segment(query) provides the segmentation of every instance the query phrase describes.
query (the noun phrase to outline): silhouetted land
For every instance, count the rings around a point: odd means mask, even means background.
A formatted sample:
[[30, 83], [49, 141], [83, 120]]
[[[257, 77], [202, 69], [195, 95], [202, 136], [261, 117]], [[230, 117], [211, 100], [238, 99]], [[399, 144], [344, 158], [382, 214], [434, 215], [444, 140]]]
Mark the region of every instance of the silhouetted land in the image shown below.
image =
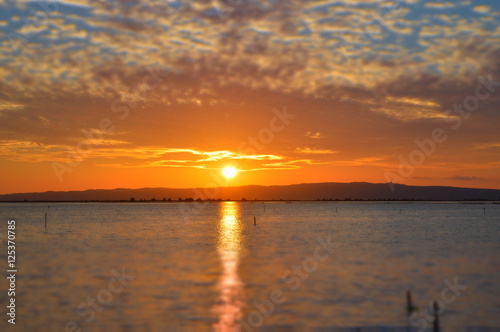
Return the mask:
[[360, 183], [318, 183], [277, 186], [259, 186], [255, 185], [238, 187], [200, 188], [185, 189], [157, 188], [125, 189], [121, 188], [109, 190], [100, 189], [81, 191], [52, 191], [37, 193], [20, 193], [0, 195], [0, 202], [47, 201], [69, 202], [80, 201], [117, 201], [126, 202], [152, 201], [161, 202], [221, 200], [264, 201], [278, 200], [289, 201], [354, 201], [361, 200], [386, 201], [500, 201], [500, 189], [483, 189], [437, 186], [410, 186], [397, 184], [393, 184], [394, 192], [388, 184]]

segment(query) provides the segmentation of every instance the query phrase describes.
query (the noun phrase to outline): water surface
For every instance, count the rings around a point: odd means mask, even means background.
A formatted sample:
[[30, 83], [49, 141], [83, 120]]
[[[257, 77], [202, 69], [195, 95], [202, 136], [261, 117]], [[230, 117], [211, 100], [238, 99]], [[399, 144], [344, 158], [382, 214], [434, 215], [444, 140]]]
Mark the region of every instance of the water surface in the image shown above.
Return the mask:
[[[445, 307], [440, 324], [450, 331], [467, 326], [500, 326], [500, 204], [431, 203], [241, 202], [212, 203], [4, 203], [0, 205], [3, 229], [0, 233], [4, 249], [7, 217], [17, 220], [18, 302], [17, 330], [61, 330], [73, 326], [91, 330], [162, 330], [176, 328], [226, 331], [264, 326], [289, 326], [307, 330], [317, 327], [348, 326], [407, 326], [405, 291], [412, 290], [414, 303], [423, 308], [440, 299], [447, 280], [468, 286]], [[126, 285], [117, 283], [112, 270], [135, 278], [125, 281]], [[321, 247], [321, 241], [332, 242], [339, 246], [329, 251]], [[48, 212], [48, 231], [44, 231], [44, 213]], [[0, 302], [7, 303], [7, 293], [0, 291]], [[6, 249], [1, 250], [0, 261], [6, 262]], [[8, 289], [6, 279], [1, 279], [1, 290]], [[93, 297], [98, 302], [94, 308], [89, 304]], [[6, 319], [1, 319], [0, 328], [7, 326]]]

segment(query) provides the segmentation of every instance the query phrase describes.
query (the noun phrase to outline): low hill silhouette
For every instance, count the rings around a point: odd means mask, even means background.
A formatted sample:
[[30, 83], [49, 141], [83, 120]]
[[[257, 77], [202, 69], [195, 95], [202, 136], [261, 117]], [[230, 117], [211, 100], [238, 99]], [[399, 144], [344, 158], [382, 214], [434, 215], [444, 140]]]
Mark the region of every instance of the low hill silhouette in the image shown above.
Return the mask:
[[[132, 197], [134, 201], [145, 200], [169, 200], [176, 201], [180, 199], [206, 199], [259, 200], [370, 200], [500, 200], [500, 190], [494, 189], [483, 189], [437, 186], [411, 186], [396, 184], [355, 182], [357, 183], [314, 183], [274, 186], [266, 186], [254, 185], [235, 187], [202, 188], [182, 189], [167, 188], [115, 189], [99, 189], [80, 191], [52, 191], [36, 193], [19, 193], [0, 195], [0, 201], [130, 201]], [[391, 185], [395, 190], [391, 191]]]

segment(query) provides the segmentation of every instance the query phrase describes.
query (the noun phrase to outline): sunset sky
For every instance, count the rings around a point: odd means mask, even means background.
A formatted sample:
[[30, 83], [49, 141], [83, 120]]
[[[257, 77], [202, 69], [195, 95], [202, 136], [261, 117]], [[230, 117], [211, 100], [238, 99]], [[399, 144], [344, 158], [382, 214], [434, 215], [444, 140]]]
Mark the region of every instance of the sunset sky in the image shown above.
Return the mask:
[[156, 187], [188, 188], [217, 185], [223, 167], [232, 166], [240, 171], [223, 185], [266, 185], [317, 182], [397, 182], [412, 185], [444, 185], [500, 189], [500, 1], [474, 1], [394, 1], [356, 0], [332, 1], [280, 0], [134, 1], [2, 1], [0, 7], [0, 194], [34, 191]]

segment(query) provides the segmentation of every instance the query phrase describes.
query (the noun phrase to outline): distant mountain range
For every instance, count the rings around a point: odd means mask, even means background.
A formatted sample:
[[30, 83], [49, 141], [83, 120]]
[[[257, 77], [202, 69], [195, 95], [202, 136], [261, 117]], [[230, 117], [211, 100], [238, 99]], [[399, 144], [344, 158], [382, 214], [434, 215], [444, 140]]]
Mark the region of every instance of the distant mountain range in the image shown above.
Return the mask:
[[438, 186], [410, 186], [398, 184], [377, 184], [371, 183], [357, 182], [355, 183], [316, 183], [274, 186], [264, 186], [254, 185], [234, 187], [178, 189], [166, 188], [116, 189], [108, 190], [102, 189], [79, 191], [52, 191], [36, 193], [20, 193], [0, 195], [0, 201], [112, 201], [169, 200], [204, 199], [224, 200], [228, 199], [235, 200], [336, 200], [500, 200], [500, 190], [494, 189], [481, 189]]

